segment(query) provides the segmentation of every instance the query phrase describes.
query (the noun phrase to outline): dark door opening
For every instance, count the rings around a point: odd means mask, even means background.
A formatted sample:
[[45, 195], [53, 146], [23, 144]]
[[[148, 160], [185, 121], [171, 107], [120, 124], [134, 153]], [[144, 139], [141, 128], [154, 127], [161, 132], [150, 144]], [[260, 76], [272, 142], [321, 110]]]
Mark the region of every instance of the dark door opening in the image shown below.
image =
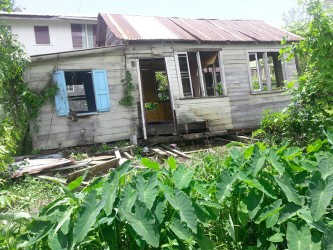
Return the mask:
[[168, 78], [167, 77], [167, 72], [164, 58], [156, 58], [152, 59], [141, 59], [140, 62], [141, 79], [143, 98], [143, 104], [145, 111], [145, 115], [147, 126], [147, 135], [158, 134], [171, 134], [174, 132], [173, 119], [173, 113], [171, 105], [171, 101]]

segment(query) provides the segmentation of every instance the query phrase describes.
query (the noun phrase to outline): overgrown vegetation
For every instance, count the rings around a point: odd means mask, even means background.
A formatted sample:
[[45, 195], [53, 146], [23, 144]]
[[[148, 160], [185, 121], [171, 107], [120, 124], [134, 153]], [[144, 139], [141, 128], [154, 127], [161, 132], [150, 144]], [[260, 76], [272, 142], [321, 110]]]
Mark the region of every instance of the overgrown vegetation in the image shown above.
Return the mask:
[[[148, 168], [143, 171], [137, 171], [127, 162], [104, 178], [98, 178], [80, 192], [74, 192], [84, 178], [80, 177], [66, 187], [62, 186], [63, 195], [41, 209], [39, 216], [32, 219], [25, 213], [24, 221], [29, 220], [29, 224], [21, 228], [20, 237], [11, 245], [12, 249], [147, 249], [155, 248], [176, 249], [331, 249], [333, 245], [333, 216], [332, 212], [333, 180], [333, 171], [331, 167], [333, 142], [333, 131], [327, 131], [325, 140], [318, 140], [304, 149], [285, 145], [278, 147], [268, 147], [262, 143], [246, 146], [230, 146], [227, 157], [214, 154], [204, 159], [200, 165], [189, 167], [177, 163], [173, 158], [169, 158], [163, 166], [146, 158], [142, 158], [142, 164]], [[0, 217], [13, 223], [21, 214], [4, 213]], [[6, 241], [5, 234], [2, 241]]]
[[53, 99], [57, 91], [56, 85], [51, 84], [41, 91], [34, 91], [29, 88], [23, 77], [23, 72], [27, 67], [29, 62], [29, 58], [26, 54], [22, 46], [18, 41], [17, 37], [11, 33], [5, 25], [1, 23], [0, 28], [0, 101], [1, 105], [0, 110], [0, 117], [1, 157], [0, 170], [4, 168], [4, 165], [10, 163], [10, 156], [17, 154], [23, 154], [32, 151], [30, 129], [29, 124], [37, 117], [39, 109], [47, 102]]
[[290, 91], [291, 95], [291, 103], [288, 108], [281, 112], [266, 115], [261, 124], [261, 128], [266, 134], [268, 141], [272, 141], [278, 144], [285, 140], [297, 145], [305, 145], [314, 141], [319, 138], [323, 138], [322, 130], [332, 125], [333, 105], [333, 78], [332, 74], [333, 62], [331, 59], [333, 55], [332, 49], [333, 31], [333, 13], [332, 9], [323, 7], [322, 1], [316, 0], [311, 0], [303, 2], [309, 18], [309, 22], [303, 35], [303, 39], [298, 43], [294, 43], [283, 52], [290, 52], [292, 57], [294, 51], [303, 59], [305, 69], [292, 86]]

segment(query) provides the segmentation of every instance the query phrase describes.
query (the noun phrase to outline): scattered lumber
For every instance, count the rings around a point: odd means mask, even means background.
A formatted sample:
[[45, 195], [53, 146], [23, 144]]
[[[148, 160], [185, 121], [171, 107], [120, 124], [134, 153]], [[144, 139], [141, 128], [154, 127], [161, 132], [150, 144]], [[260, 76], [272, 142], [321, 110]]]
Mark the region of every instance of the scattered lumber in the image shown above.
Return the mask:
[[168, 158], [168, 154], [159, 148], [155, 147], [155, 148], [150, 149], [155, 153], [161, 158]]
[[128, 159], [130, 160], [134, 158], [131, 154], [127, 152], [123, 152], [124, 156]]
[[19, 168], [16, 172], [12, 174], [11, 178], [16, 178], [21, 176], [25, 174], [34, 174], [42, 172], [48, 170], [64, 166], [72, 165], [74, 161], [70, 159], [61, 158], [59, 159], [26, 159], [25, 161], [16, 163], [15, 165], [20, 167]]
[[168, 146], [164, 144], [161, 145], [161, 146], [166, 149], [180, 156], [185, 158], [190, 159], [191, 157], [180, 151], [175, 149], [173, 149]]
[[183, 153], [185, 154], [192, 154], [200, 152], [205, 152], [208, 150], [206, 149], [200, 149], [198, 150], [187, 151]]
[[164, 150], [167, 154], [175, 158], [179, 157], [178, 156], [178, 155], [168, 150]]
[[260, 140], [246, 136], [234, 135], [229, 135], [226, 137], [234, 141], [240, 141], [238, 142], [248, 143], [252, 141], [257, 142]]
[[59, 183], [66, 185], [67, 183], [66, 184], [66, 179], [63, 179], [55, 177], [43, 175], [38, 175], [37, 177], [41, 179], [47, 180]]
[[79, 168], [86, 167], [90, 164], [91, 164], [92, 160], [91, 158], [89, 159], [88, 159], [81, 161], [76, 161], [73, 165], [62, 167], [51, 169], [49, 169], [41, 172], [50, 172], [63, 171], [73, 169]]
[[115, 168], [119, 166], [119, 162], [120, 160], [119, 158], [115, 158], [101, 164], [96, 165], [85, 168], [82, 169], [69, 174], [67, 180], [67, 182], [70, 182], [74, 180], [78, 177], [86, 173], [87, 172], [86, 180], [87, 179], [91, 178], [91, 177], [99, 174], [108, 172], [111, 168]]

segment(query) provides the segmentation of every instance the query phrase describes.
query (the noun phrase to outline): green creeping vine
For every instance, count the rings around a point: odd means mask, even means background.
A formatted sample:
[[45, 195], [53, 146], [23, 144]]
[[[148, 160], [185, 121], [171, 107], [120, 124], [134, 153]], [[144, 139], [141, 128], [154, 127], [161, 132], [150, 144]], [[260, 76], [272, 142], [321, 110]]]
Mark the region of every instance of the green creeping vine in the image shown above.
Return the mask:
[[123, 96], [119, 103], [120, 104], [124, 106], [129, 107], [133, 105], [133, 101], [134, 99], [132, 95], [132, 89], [133, 91], [135, 87], [133, 83], [132, 82], [132, 76], [130, 71], [126, 69], [125, 74], [125, 78], [120, 81], [123, 83]]
[[[36, 218], [30, 220], [26, 233], [16, 240], [15, 250], [22, 246], [26, 249], [150, 249], [154, 248], [179, 249], [288, 249], [292, 250], [315, 249], [333, 249], [333, 205], [332, 201], [333, 191], [333, 173], [332, 162], [333, 130], [326, 133], [327, 139], [319, 140], [303, 149], [286, 145], [270, 148], [260, 142], [249, 146], [230, 146], [230, 155], [223, 161], [224, 168], [220, 168], [217, 179], [206, 179], [199, 168], [187, 168], [181, 164], [177, 164], [173, 158], [168, 159], [164, 167], [146, 158], [142, 158], [142, 164], [148, 168], [142, 172], [132, 168], [129, 161], [103, 178], [98, 178], [80, 192], [74, 192], [83, 180], [83, 175], [63, 188], [63, 196], [44, 207]], [[8, 219], [14, 216], [0, 214], [0, 219]]]

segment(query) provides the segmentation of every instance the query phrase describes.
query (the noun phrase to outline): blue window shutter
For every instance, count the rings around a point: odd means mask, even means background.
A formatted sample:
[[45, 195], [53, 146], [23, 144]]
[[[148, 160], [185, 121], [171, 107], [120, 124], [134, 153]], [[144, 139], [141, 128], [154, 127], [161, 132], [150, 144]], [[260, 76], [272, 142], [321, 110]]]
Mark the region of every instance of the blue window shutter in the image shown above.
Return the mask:
[[65, 78], [64, 71], [56, 71], [53, 76], [53, 79], [56, 84], [57, 84], [58, 88], [58, 92], [56, 96], [55, 97], [55, 103], [57, 116], [67, 116], [69, 113], [69, 108], [67, 96], [66, 83]]
[[95, 94], [96, 106], [96, 110], [99, 112], [103, 112], [110, 111], [110, 99], [108, 86], [107, 75], [106, 70], [92, 70], [93, 81]]

